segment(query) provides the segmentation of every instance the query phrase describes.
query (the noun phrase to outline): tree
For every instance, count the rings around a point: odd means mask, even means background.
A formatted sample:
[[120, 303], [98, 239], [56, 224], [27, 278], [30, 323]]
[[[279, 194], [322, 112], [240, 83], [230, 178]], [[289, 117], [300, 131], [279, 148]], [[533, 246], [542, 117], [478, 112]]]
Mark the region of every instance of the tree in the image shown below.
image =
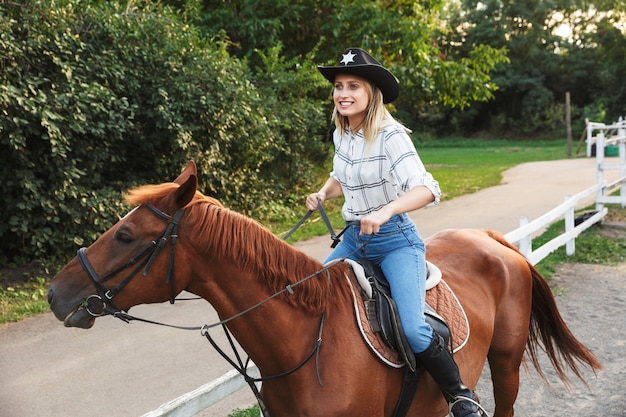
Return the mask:
[[441, 0], [418, 2], [407, 0], [344, 1], [340, 5], [330, 0], [306, 0], [295, 2], [285, 0], [268, 3], [260, 0], [234, 0], [230, 1], [204, 0], [203, 5], [203, 19], [198, 23], [209, 36], [225, 32], [232, 45], [231, 52], [255, 62], [254, 50], [266, 50], [279, 43], [283, 46], [282, 54], [288, 59], [308, 56], [311, 51], [316, 51], [311, 59], [319, 64], [336, 64], [341, 51], [350, 46], [361, 47], [370, 51], [395, 73], [401, 81], [402, 86], [400, 99], [397, 104], [400, 113], [411, 120], [419, 113], [440, 104], [458, 108], [465, 108], [472, 102], [492, 99], [496, 85], [489, 80], [489, 74], [495, 65], [506, 60], [503, 50], [480, 45], [457, 61], [450, 55], [446, 56], [439, 45], [439, 40], [448, 30], [440, 15], [447, 1]]
[[[457, 31], [451, 42], [462, 47], [451, 49], [463, 57], [474, 44], [487, 44], [496, 48], [507, 47], [510, 65], [499, 65], [493, 75], [493, 80], [500, 88], [493, 101], [486, 103], [476, 103], [464, 114], [454, 114], [461, 120], [460, 124], [471, 127], [472, 131], [489, 130], [493, 133], [504, 133], [511, 132], [527, 134], [553, 132], [562, 128], [562, 105], [566, 91], [570, 91], [573, 103], [580, 108], [591, 105], [599, 91], [614, 93], [602, 79], [602, 73], [615, 75], [615, 66], [610, 70], [598, 70], [607, 60], [602, 45], [608, 43], [619, 48], [616, 40], [624, 37], [616, 28], [617, 21], [622, 20], [623, 14], [608, 11], [614, 2], [596, 2], [565, 0], [538, 1], [467, 0], [462, 2], [455, 19]], [[572, 31], [570, 36], [563, 36], [556, 30], [563, 27]], [[618, 58], [612, 64], [624, 70]], [[610, 33], [614, 36], [612, 42], [604, 35]], [[596, 31], [590, 28], [605, 28]]]

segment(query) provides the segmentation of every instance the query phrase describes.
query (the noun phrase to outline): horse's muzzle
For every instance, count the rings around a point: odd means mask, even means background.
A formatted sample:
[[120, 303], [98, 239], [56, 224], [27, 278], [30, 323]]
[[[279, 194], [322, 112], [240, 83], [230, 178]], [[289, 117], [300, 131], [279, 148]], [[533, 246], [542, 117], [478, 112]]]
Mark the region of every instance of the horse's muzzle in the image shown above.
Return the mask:
[[55, 316], [59, 321], [63, 321], [66, 327], [74, 327], [88, 329], [92, 327], [95, 321], [95, 316], [93, 315], [83, 307], [82, 303], [70, 302], [60, 302], [60, 297], [56, 296], [53, 286], [51, 286], [48, 291], [47, 296], [51, 309]]

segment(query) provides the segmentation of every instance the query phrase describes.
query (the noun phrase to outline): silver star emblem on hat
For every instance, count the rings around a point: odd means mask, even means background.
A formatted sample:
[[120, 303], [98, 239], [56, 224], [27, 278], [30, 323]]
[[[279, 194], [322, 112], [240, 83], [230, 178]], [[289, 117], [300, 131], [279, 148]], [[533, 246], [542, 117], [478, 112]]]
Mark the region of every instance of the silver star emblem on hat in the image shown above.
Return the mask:
[[354, 62], [354, 57], [357, 55], [351, 52], [351, 50], [347, 53], [342, 55], [342, 59], [339, 64], [343, 64], [347, 65], [349, 63]]

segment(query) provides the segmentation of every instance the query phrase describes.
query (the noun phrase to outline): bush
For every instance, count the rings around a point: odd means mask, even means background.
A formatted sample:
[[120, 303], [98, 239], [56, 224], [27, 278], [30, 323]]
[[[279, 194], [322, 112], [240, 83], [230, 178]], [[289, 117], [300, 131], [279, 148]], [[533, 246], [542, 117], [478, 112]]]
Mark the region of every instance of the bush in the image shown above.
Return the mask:
[[[320, 113], [321, 103], [303, 101], [303, 88], [314, 64], [299, 67], [270, 55], [265, 57], [265, 66], [252, 74], [244, 62], [228, 55], [226, 41], [217, 37], [205, 40], [188, 21], [193, 17], [147, 2], [125, 6], [109, 2], [64, 1], [43, 0], [5, 3], [0, 11], [0, 150], [6, 159], [0, 170], [2, 176], [0, 210], [8, 221], [0, 224], [0, 259], [53, 257], [75, 251], [77, 246], [90, 243], [128, 209], [121, 204], [121, 192], [136, 184], [173, 180], [190, 158], [198, 162], [201, 190], [250, 215], [269, 201], [280, 201], [311, 179], [307, 171], [326, 153], [321, 143], [326, 123]], [[308, 88], [328, 88], [319, 76]]]

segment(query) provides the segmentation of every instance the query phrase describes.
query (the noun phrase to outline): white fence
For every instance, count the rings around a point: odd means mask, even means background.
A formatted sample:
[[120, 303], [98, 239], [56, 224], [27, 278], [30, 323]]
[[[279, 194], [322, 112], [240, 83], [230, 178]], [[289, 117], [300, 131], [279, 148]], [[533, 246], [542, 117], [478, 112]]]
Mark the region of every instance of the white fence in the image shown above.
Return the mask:
[[[626, 208], [626, 123], [620, 120], [619, 125], [607, 125], [596, 123], [588, 123], [588, 157], [591, 153], [591, 145], [596, 144], [597, 184], [573, 196], [567, 197], [563, 203], [533, 221], [523, 218], [519, 228], [505, 235], [508, 241], [517, 245], [520, 250], [532, 263], [536, 264], [561, 246], [565, 245], [567, 255], [573, 255], [575, 251], [575, 238], [585, 230], [603, 219], [608, 211], [604, 204], [619, 203]], [[233, 369], [217, 379], [175, 399], [144, 415], [141, 417], [190, 417], [234, 393], [247, 385], [241, 375]], [[565, 232], [535, 250], [532, 249], [532, 236], [561, 218], [565, 220]], [[575, 223], [575, 211], [581, 201], [595, 194], [596, 212], [577, 225]], [[619, 164], [605, 164], [605, 146], [619, 146]], [[608, 185], [604, 178], [604, 171], [609, 169], [620, 169], [620, 178]], [[249, 368], [251, 375], [258, 376], [258, 370], [254, 364]], [[618, 187], [620, 188], [620, 196], [610, 196]], [[593, 136], [594, 129], [599, 132]]]
[[[575, 209], [580, 201], [595, 193], [606, 188], [602, 185], [596, 185], [572, 197], [567, 198], [565, 202], [531, 222], [525, 218], [521, 219], [519, 228], [505, 235], [505, 237], [508, 241], [517, 245], [519, 249], [529, 260], [534, 265], [543, 259], [555, 250], [566, 244], [566, 254], [570, 256], [574, 254], [575, 248], [575, 238], [585, 230], [601, 220], [607, 214], [608, 210], [604, 208], [578, 225], [575, 225]], [[548, 226], [561, 218], [565, 218], [565, 232], [535, 250], [532, 249], [532, 235]]]
[[[597, 163], [597, 184], [603, 183], [604, 179], [604, 171], [613, 169], [620, 171], [620, 179], [611, 184], [606, 187], [614, 189], [618, 184], [620, 187], [620, 196], [611, 196], [599, 189], [596, 199], [596, 209], [601, 210], [604, 204], [611, 203], [619, 203], [624, 207], [626, 203], [626, 185], [622, 179], [626, 174], [626, 154], [625, 150], [626, 144], [626, 122], [621, 116], [617, 122], [608, 125], [603, 123], [589, 122], [586, 123], [587, 140], [586, 139], [587, 151], [587, 156], [592, 156], [594, 145], [596, 150], [595, 154]], [[616, 146], [618, 149], [619, 160], [617, 164], [611, 164], [605, 163], [606, 149], [615, 149]]]
[[[575, 251], [575, 238], [592, 225], [602, 220], [609, 210], [603, 205], [620, 203], [622, 208], [626, 206], [626, 122], [620, 117], [619, 121], [611, 125], [591, 122], [587, 122], [587, 152], [590, 157], [593, 145], [595, 145], [596, 171], [596, 185], [573, 196], [566, 198], [565, 202], [531, 222], [525, 218], [521, 219], [519, 228], [505, 235], [508, 241], [517, 245], [520, 250], [532, 263], [536, 264], [561, 246], [566, 245], [566, 254], [572, 256]], [[532, 249], [532, 235], [548, 226], [561, 218], [565, 219], [565, 232], [535, 250]], [[596, 213], [576, 226], [574, 214], [579, 202], [595, 193]], [[605, 153], [608, 146], [617, 147], [619, 155], [618, 163], [606, 163]], [[619, 178], [611, 183], [607, 183], [604, 177], [605, 170], [619, 170]], [[611, 195], [618, 187], [620, 191], [618, 196]]]
[[[145, 414], [141, 417], [190, 417], [195, 415], [241, 389], [248, 386], [239, 372], [235, 370], [231, 370], [219, 378], [160, 406], [159, 408]], [[252, 362], [248, 369], [248, 374], [253, 377], [259, 377], [260, 375], [257, 367]]]
[[[597, 137], [601, 135], [602, 137], [617, 141], [624, 138], [626, 135], [626, 122], [621, 116], [616, 123], [609, 124], [586, 121], [586, 147], [587, 151], [586, 153], [587, 157], [593, 156], [592, 150], [596, 141]], [[611, 143], [606, 143], [606, 146], [611, 146]], [[600, 148], [599, 144], [596, 148]]]

